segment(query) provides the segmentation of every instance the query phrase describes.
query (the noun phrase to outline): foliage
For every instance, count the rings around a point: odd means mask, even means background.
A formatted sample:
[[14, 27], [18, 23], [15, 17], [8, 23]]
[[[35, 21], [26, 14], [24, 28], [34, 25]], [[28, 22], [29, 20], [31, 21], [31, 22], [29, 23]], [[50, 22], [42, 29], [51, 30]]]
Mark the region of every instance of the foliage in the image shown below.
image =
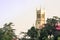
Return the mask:
[[12, 29], [11, 25], [12, 27], [12, 23], [11, 22], [8, 24], [6, 23], [3, 28], [0, 28], [0, 40], [12, 40], [13, 38], [14, 37], [15, 37], [14, 29]]
[[60, 22], [60, 18], [56, 16], [51, 17], [53, 18], [47, 18], [45, 27], [41, 30], [44, 30], [40, 32], [41, 37], [40, 35], [41, 38], [39, 39], [43, 40], [41, 39], [49, 35], [54, 34], [55, 28], [55, 24], [58, 22]]
[[47, 38], [48, 34], [45, 28], [44, 28], [42, 29], [41, 30], [39, 40], [43, 40]]
[[35, 27], [30, 27], [32, 28], [28, 30], [27, 35], [31, 37], [32, 38], [36, 38], [37, 36], [37, 29], [36, 31]]
[[[53, 18], [47, 18], [46, 22], [45, 27], [41, 29], [37, 29], [33, 26], [28, 30], [27, 34], [31, 39], [32, 40], [48, 40], [48, 35], [50, 35], [54, 33], [55, 29], [55, 24], [58, 22], [60, 22], [60, 18], [56, 16], [51, 17]], [[53, 38], [52, 37], [52, 39], [53, 39]]]

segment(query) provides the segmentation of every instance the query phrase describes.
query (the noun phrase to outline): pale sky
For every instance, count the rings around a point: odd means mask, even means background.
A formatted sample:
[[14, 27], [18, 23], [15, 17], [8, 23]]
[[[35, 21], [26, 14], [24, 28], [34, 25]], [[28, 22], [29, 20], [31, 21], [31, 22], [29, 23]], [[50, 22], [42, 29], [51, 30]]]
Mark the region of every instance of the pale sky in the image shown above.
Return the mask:
[[59, 12], [60, 14], [60, 0], [0, 0], [0, 27], [3, 27], [4, 24], [9, 22], [13, 22], [15, 26], [12, 27], [16, 29], [15, 33], [18, 34], [22, 31], [26, 31], [31, 28], [32, 25], [35, 24], [36, 16], [36, 8], [42, 7], [40, 8], [45, 8], [46, 14], [46, 18], [50, 17], [55, 15], [58, 16], [60, 15]]

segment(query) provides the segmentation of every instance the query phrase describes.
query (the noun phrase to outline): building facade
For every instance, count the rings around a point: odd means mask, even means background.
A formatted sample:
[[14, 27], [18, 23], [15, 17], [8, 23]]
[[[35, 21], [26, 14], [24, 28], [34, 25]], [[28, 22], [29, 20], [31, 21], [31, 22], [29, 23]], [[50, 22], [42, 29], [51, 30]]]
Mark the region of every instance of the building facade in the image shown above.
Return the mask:
[[37, 8], [36, 11], [36, 27], [37, 29], [41, 29], [43, 26], [44, 23], [45, 25], [45, 10], [40, 8], [39, 11]]

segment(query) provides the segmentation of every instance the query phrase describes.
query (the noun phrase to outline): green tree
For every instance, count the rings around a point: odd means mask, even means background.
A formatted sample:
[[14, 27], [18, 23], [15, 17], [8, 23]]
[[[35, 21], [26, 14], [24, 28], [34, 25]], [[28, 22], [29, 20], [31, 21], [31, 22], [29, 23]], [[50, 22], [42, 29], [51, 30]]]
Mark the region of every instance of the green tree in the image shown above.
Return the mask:
[[32, 27], [30, 27], [32, 28], [28, 30], [27, 35], [31, 37], [31, 39], [33, 39], [37, 37], [37, 31], [34, 26]]
[[2, 40], [3, 36], [4, 33], [3, 28], [0, 28], [0, 40]]
[[45, 27], [41, 30], [40, 35], [40, 40], [42, 40], [48, 36], [49, 35], [53, 34], [55, 29], [55, 25], [59, 20], [60, 22], [60, 18], [56, 16], [51, 17], [53, 18], [47, 18]]
[[6, 23], [3, 28], [4, 33], [2, 39], [3, 40], [12, 40], [14, 38], [12, 37], [16, 37], [15, 36], [14, 30], [16, 30], [11, 28], [13, 27], [11, 27], [13, 23], [10, 22], [9, 24]]
[[39, 35], [38, 40], [46, 40], [48, 35], [46, 28], [46, 24], [45, 27], [41, 29], [40, 30], [40, 37]]

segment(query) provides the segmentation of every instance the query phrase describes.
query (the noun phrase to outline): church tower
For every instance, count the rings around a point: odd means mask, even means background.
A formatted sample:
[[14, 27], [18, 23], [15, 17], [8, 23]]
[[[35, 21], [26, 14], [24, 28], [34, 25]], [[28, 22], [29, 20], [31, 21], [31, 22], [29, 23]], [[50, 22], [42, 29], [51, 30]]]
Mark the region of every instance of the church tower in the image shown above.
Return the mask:
[[37, 8], [36, 11], [36, 27], [37, 29], [41, 29], [43, 26], [44, 23], [45, 25], [45, 10], [40, 8], [39, 11]]

